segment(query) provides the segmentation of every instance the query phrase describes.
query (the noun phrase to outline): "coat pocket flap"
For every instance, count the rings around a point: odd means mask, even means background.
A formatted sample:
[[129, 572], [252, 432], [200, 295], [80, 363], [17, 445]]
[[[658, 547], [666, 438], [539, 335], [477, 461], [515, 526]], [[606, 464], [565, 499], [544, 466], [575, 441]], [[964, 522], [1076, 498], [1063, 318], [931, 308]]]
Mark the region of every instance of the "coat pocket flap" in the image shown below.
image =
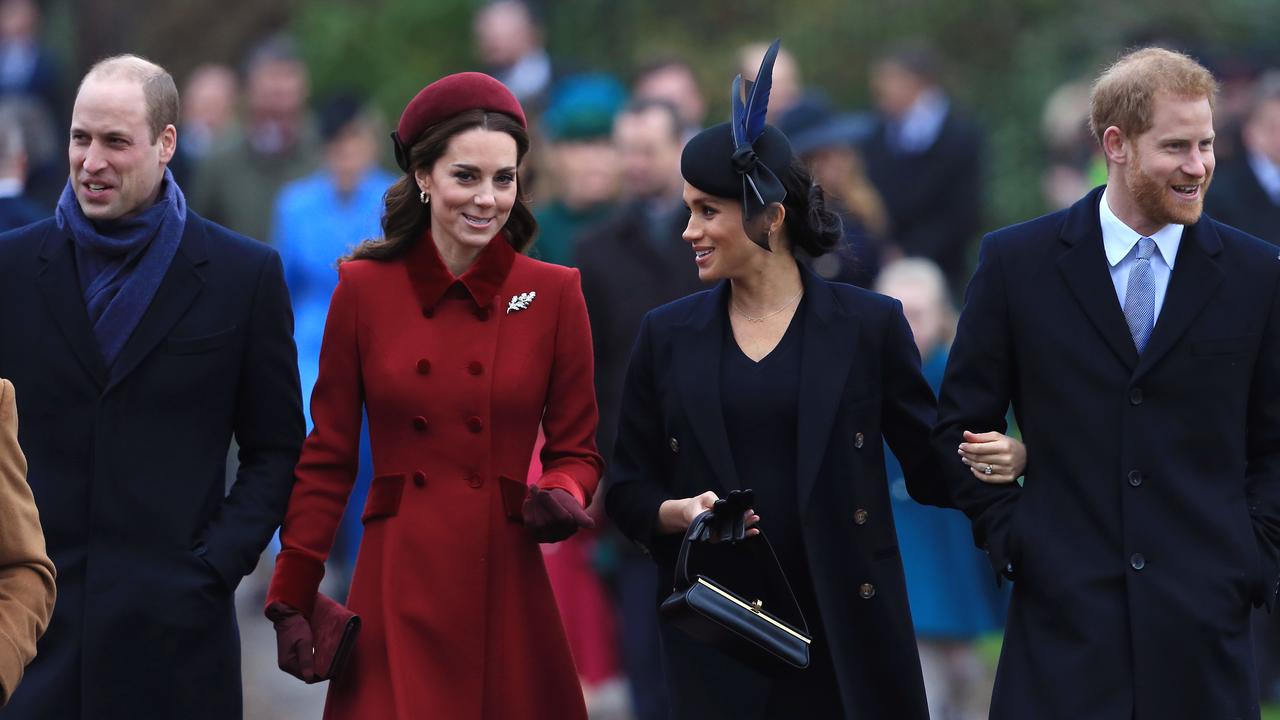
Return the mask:
[[526, 483], [504, 476], [499, 476], [499, 486], [502, 497], [504, 509], [508, 520], [514, 522], [521, 522], [523, 518], [523, 504], [528, 492], [528, 487]]
[[364, 510], [361, 519], [365, 524], [373, 520], [393, 516], [397, 514], [403, 490], [406, 474], [402, 473], [375, 477], [372, 481]]

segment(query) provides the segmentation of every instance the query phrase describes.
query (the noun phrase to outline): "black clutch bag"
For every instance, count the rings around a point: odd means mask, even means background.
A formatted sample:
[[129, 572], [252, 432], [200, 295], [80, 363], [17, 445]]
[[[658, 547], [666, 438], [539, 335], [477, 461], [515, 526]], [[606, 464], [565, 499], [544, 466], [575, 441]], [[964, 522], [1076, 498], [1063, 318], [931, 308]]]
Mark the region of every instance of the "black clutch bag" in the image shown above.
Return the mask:
[[[756, 669], [769, 674], [788, 668], [804, 669], [809, 665], [811, 638], [807, 625], [784, 573], [764, 532], [735, 544], [745, 552], [752, 552], [760, 573], [779, 597], [772, 598], [768, 610], [760, 598], [749, 599], [704, 573], [690, 574], [689, 564], [696, 545], [703, 544], [715, 519], [713, 511], [706, 511], [696, 518], [686, 533], [680, 548], [676, 565], [674, 591], [661, 605], [660, 612], [670, 622], [682, 631]], [[783, 618], [794, 618], [798, 624]]]

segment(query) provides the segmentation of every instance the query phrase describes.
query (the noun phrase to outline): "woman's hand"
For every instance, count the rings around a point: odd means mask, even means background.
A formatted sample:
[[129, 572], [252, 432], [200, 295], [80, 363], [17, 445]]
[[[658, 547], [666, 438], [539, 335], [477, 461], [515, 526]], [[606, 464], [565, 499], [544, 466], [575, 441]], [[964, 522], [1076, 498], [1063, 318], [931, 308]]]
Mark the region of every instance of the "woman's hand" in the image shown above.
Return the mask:
[[280, 669], [309, 684], [316, 683], [322, 679], [316, 675], [313, 664], [313, 639], [309, 624], [299, 611], [283, 603], [276, 602], [268, 606], [265, 614], [273, 623], [277, 634], [278, 664]]
[[[696, 517], [711, 508], [719, 498], [713, 491], [708, 491], [694, 497], [669, 500], [662, 503], [658, 515], [658, 532], [664, 534], [684, 534]], [[759, 535], [759, 530], [753, 527], [760, 519], [751, 509], [745, 513], [745, 522], [748, 527], [747, 536]]]
[[958, 452], [962, 461], [978, 479], [991, 484], [1006, 484], [1015, 481], [1025, 471], [1027, 456], [1026, 447], [1022, 442], [998, 432], [976, 433], [965, 431], [963, 435], [965, 441], [959, 445]]

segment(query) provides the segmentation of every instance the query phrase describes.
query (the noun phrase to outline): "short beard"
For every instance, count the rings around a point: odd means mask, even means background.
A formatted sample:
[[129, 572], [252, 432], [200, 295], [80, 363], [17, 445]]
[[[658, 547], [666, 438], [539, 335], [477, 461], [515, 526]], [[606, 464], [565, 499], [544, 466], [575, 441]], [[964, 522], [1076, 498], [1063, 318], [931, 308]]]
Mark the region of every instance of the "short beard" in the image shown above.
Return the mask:
[[1193, 204], [1179, 203], [1169, 197], [1167, 185], [1149, 176], [1145, 173], [1140, 161], [1135, 157], [1134, 162], [1128, 165], [1125, 170], [1126, 182], [1137, 206], [1143, 215], [1153, 222], [1162, 226], [1169, 224], [1192, 225], [1199, 221], [1203, 208], [1203, 203], [1212, 175], [1207, 175], [1201, 182], [1201, 191], [1199, 199]]

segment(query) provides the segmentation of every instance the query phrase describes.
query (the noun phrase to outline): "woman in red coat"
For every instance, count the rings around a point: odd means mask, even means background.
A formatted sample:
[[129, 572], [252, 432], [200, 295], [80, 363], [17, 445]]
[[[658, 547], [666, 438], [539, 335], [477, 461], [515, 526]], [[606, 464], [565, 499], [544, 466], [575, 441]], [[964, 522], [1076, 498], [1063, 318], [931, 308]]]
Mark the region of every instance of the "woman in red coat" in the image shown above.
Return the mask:
[[[342, 265], [330, 307], [312, 403], [314, 426], [301, 455], [267, 603], [282, 639], [282, 667], [314, 682], [306, 620], [313, 611], [323, 567], [355, 476], [362, 407], [369, 419], [375, 476], [363, 514], [365, 526], [348, 604], [364, 620], [349, 662], [330, 687], [325, 718], [501, 718], [505, 720], [585, 718], [582, 694], [537, 543], [560, 541], [591, 522], [585, 511], [603, 469], [594, 441], [597, 421], [588, 319], [576, 271], [522, 256], [536, 223], [518, 195], [517, 170], [528, 146], [523, 110], [502, 83], [480, 73], [461, 73], [428, 85], [407, 105], [393, 138], [405, 176], [386, 193], [382, 240], [365, 242]], [[524, 483], [539, 425], [545, 430], [541, 476], [531, 488]]]

